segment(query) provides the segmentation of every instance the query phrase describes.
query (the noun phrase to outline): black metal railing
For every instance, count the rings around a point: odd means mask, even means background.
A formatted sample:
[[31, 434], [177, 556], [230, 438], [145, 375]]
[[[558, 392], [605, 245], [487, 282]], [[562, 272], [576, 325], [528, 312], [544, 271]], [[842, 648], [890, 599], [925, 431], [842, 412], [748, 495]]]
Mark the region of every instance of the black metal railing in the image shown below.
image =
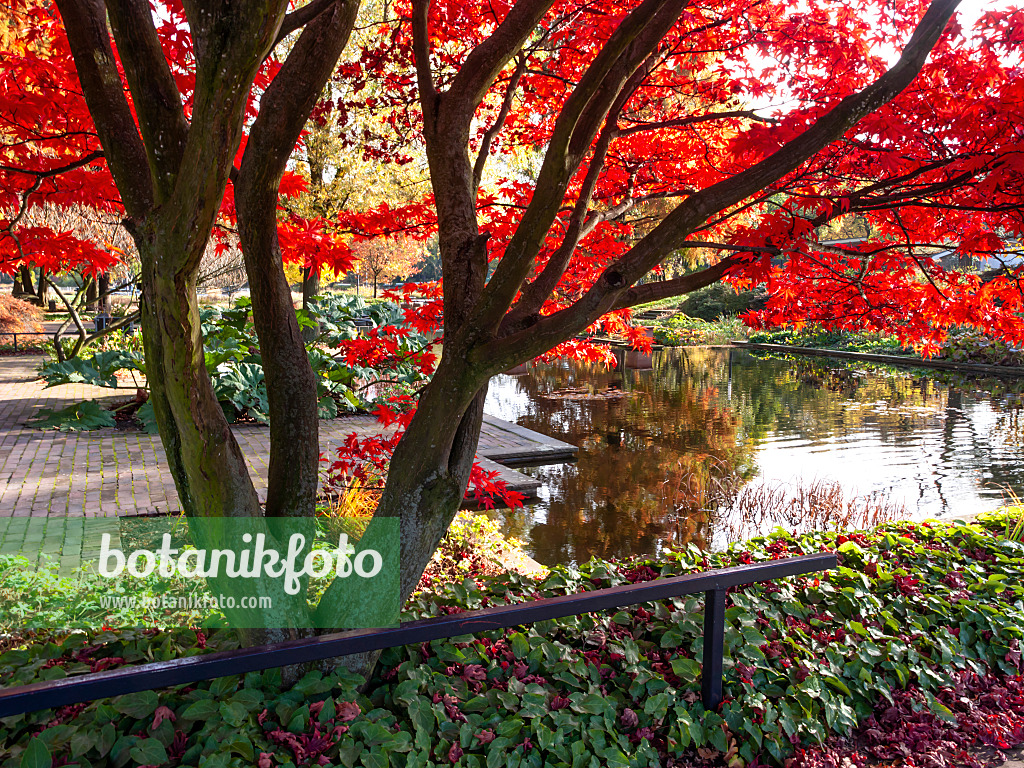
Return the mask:
[[[0, 332], [0, 344], [8, 337], [13, 337], [13, 351], [18, 352], [18, 337], [43, 336], [51, 339], [55, 334], [51, 332]], [[99, 333], [107, 329], [112, 323], [124, 319], [120, 317], [98, 316], [94, 319], [95, 331]], [[137, 328], [141, 327], [139, 321], [132, 320], [119, 328], [129, 334], [133, 333]], [[76, 338], [80, 336], [78, 330], [68, 330], [61, 332], [60, 337], [65, 338]]]
[[733, 587], [836, 568], [835, 553], [820, 553], [637, 583], [405, 623], [396, 627], [358, 630], [268, 645], [207, 654], [0, 689], [0, 717], [141, 691], [193, 683], [197, 681], [436, 640], [616, 608], [703, 592], [706, 596], [702, 680], [702, 697], [705, 708], [715, 709], [722, 700], [726, 589]]
[[[54, 334], [46, 332], [22, 332], [0, 332], [0, 344], [8, 337], [13, 337], [13, 348], [16, 353], [18, 347], [18, 337], [35, 336], [43, 336], [48, 338], [52, 338]], [[62, 337], [67, 337], [72, 336], [77, 337], [79, 334], [75, 331], [67, 331], [62, 333]]]

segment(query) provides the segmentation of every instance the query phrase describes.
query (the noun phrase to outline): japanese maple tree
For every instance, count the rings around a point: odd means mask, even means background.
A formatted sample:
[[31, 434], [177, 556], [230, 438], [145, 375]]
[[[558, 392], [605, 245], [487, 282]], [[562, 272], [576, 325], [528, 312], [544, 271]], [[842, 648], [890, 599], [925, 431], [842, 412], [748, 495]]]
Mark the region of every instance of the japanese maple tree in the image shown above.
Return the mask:
[[[1021, 75], [1014, 57], [1024, 29], [1020, 11], [988, 14], [974, 37], [949, 24], [958, 0], [846, 4], [830, 0], [694, 2], [683, 0], [521, 0], [479, 6], [454, 0], [403, 0], [352, 60], [335, 69], [356, 15], [355, 2], [316, 0], [288, 12], [286, 0], [165, 3], [156, 16], [142, 0], [56, 0], [64, 30], [94, 133], [60, 159], [67, 166], [101, 150], [142, 262], [144, 334], [156, 416], [184, 509], [190, 516], [312, 515], [317, 483], [316, 385], [302, 343], [280, 257], [291, 236], [322, 243], [341, 225], [360, 235], [436, 234], [442, 265], [444, 354], [393, 452], [377, 515], [401, 519], [403, 598], [410, 593], [463, 499], [477, 446], [487, 382], [492, 375], [550, 351], [587, 354], [574, 337], [598, 323], [626, 327], [629, 307], [728, 279], [736, 283], [767, 282], [773, 296], [762, 322], [821, 320], [894, 330], [925, 345], [955, 321], [1020, 340], [1018, 273], [1005, 269], [987, 281], [942, 269], [922, 246], [950, 244], [1000, 257], [1021, 228]], [[388, 109], [402, 159], [424, 150], [433, 194], [414, 205], [349, 213], [337, 225], [283, 223], [278, 212], [281, 182], [304, 125], [334, 76], [376, 83], [371, 98], [344, 108]], [[235, 219], [249, 279], [269, 398], [271, 449], [268, 498], [261, 509], [243, 458], [213, 394], [204, 365], [194, 284], [202, 254], [225, 209]], [[822, 246], [815, 228], [851, 213], [867, 216], [886, 239], [851, 247]], [[647, 277], [682, 249], [699, 249], [713, 260], [671, 280]], [[270, 53], [291, 32], [294, 42], [281, 64]], [[366, 137], [367, 153], [388, 154], [389, 146]], [[534, 160], [535, 173], [519, 172], [522, 158]], [[320, 610], [332, 610], [334, 593], [328, 588]]]
[[[479, 14], [457, 3], [414, 0], [380, 33], [391, 35], [390, 59], [374, 48], [364, 52], [361, 71], [388, 78], [396, 114], [419, 125], [432, 180], [431, 209], [373, 210], [363, 224], [381, 228], [436, 227], [443, 267], [444, 356], [393, 459], [379, 513], [403, 517], [404, 590], [410, 589], [458, 504], [477, 440], [488, 378], [536, 356], [579, 348], [573, 337], [638, 304], [686, 293], [717, 281], [766, 282], [774, 297], [762, 322], [819, 320], [892, 329], [915, 343], [928, 344], [951, 322], [975, 321], [990, 331], [1021, 339], [1020, 292], [1012, 272], [978, 287], [978, 279], [944, 270], [917, 246], [950, 242], [944, 228], [957, 221], [959, 240], [983, 229], [988, 249], [1001, 252], [1020, 225], [1019, 127], [1021, 76], [1012, 58], [1021, 31], [1018, 11], [985, 17], [981, 34], [969, 38], [949, 22], [956, 3], [904, 3], [896, 7], [829, 3], [562, 3], [521, 1]], [[841, 249], [818, 244], [814, 228], [852, 212], [869, 215], [892, 240]], [[710, 263], [674, 279], [650, 280], [650, 274], [682, 248], [715, 254]], [[537, 161], [534, 174], [516, 173], [515, 158], [532, 152]], [[1000, 127], [974, 133], [975, 107]], [[416, 69], [415, 89], [403, 77], [402, 60]], [[922, 74], [930, 50], [938, 44], [937, 54]], [[409, 108], [414, 89], [420, 112]]]

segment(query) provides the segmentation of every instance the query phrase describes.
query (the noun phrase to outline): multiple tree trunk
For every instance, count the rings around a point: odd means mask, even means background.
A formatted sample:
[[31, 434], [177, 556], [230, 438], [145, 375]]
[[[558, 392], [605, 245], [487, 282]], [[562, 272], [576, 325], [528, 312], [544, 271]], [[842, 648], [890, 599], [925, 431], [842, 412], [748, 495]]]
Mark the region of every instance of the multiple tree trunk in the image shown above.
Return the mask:
[[[142, 315], [151, 400], [184, 511], [192, 516], [300, 516], [314, 513], [318, 463], [316, 387], [283, 273], [276, 227], [277, 188], [299, 133], [337, 61], [355, 20], [356, 0], [316, 0], [286, 17], [286, 0], [185, 0], [197, 63], [196, 91], [189, 121], [158, 41], [148, 3], [136, 0], [57, 0], [89, 107], [123, 201], [142, 263]], [[616, 263], [573, 306], [542, 318], [538, 313], [576, 246], [572, 242], [539, 280], [529, 283], [533, 264], [562, 205], [565, 190], [602, 127], [641, 80], [645, 63], [685, 8], [683, 0], [642, 0], [598, 53], [559, 115], [533, 198], [491, 279], [488, 275], [487, 233], [480, 231], [475, 202], [480, 175], [469, 155], [471, 125], [480, 102], [547, 12], [552, 0], [519, 0], [490, 37], [472, 52], [446, 90], [438, 91], [430, 67], [429, 0], [413, 0], [414, 46], [428, 160], [437, 209], [444, 290], [444, 355], [395, 454], [377, 515], [401, 519], [401, 598], [409, 596], [461, 502], [475, 455], [488, 379], [577, 334], [609, 310], [691, 290], [721, 279], [728, 261], [684, 278], [642, 285], [636, 283], [706, 219], [783, 176], [905, 87], [919, 70], [957, 2], [935, 0], [898, 64], [878, 81], [842, 103], [775, 154], [733, 178], [690, 196]], [[268, 497], [262, 508], [241, 453], [206, 375], [195, 287], [199, 267], [229, 176], [233, 173], [241, 239], [269, 396], [271, 440]], [[261, 101], [239, 169], [231, 167], [242, 133], [244, 111], [257, 67], [282, 34], [304, 29]], [[122, 90], [109, 35], [107, 14], [135, 103], [139, 130]]]

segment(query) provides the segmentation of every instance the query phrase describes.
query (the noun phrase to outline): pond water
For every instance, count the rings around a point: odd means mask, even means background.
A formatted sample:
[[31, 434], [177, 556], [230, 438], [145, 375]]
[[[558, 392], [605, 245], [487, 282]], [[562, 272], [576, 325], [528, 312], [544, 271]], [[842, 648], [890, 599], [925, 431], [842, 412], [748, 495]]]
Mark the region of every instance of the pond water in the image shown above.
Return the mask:
[[530, 366], [526, 373], [492, 378], [486, 412], [580, 447], [576, 463], [521, 469], [544, 482], [538, 500], [524, 509], [499, 511], [507, 533], [523, 540], [529, 553], [544, 564], [583, 562], [590, 558], [656, 554], [661, 548], [688, 542], [714, 548], [782, 525], [789, 529], [862, 526], [898, 516], [913, 519], [978, 513], [1000, 506], [1011, 490], [1024, 497], [1022, 382], [993, 380], [969, 381], [946, 374], [939, 378], [903, 372], [869, 371], [840, 367], [825, 358], [760, 359], [742, 351], [717, 348], [658, 349], [650, 356], [620, 350], [616, 370], [578, 362]]

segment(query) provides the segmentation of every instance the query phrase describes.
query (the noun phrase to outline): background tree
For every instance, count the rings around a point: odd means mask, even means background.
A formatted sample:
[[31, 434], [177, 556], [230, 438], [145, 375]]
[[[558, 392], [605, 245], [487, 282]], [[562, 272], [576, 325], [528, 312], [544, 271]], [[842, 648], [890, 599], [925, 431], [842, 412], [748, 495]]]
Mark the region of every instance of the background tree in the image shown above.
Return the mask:
[[423, 246], [419, 242], [408, 239], [399, 240], [380, 238], [374, 240], [360, 241], [352, 246], [353, 255], [358, 261], [360, 272], [373, 283], [373, 297], [378, 298], [378, 284], [409, 277], [416, 271], [417, 267], [423, 259]]

